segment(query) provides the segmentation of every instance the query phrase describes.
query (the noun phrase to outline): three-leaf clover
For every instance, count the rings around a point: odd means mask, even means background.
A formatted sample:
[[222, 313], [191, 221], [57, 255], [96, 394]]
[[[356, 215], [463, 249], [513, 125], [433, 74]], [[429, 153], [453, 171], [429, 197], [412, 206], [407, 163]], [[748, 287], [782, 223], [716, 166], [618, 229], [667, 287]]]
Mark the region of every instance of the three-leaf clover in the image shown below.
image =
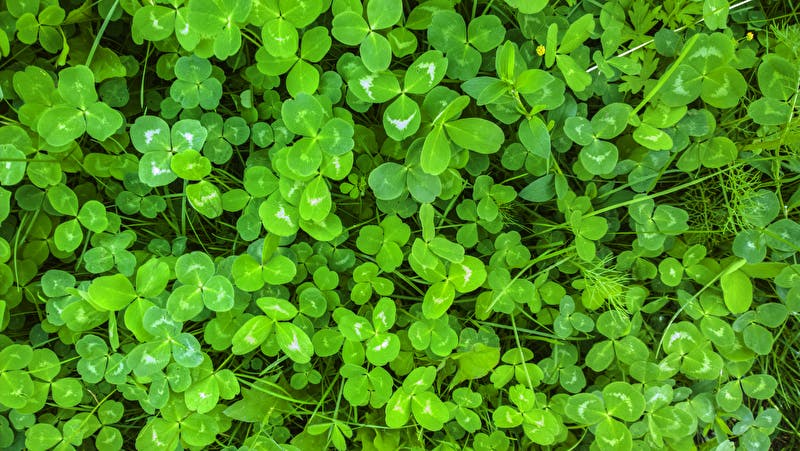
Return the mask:
[[367, 21], [359, 12], [348, 10], [335, 15], [332, 24], [332, 33], [335, 38], [344, 44], [354, 46], [359, 44], [359, 53], [364, 64], [370, 72], [380, 72], [386, 70], [391, 62], [392, 50], [388, 38], [377, 32], [394, 26], [401, 18], [403, 11], [403, 3], [399, 0], [370, 0], [367, 4]]
[[446, 405], [431, 389], [436, 377], [436, 370], [433, 366], [417, 367], [406, 376], [401, 387], [396, 390], [386, 404], [386, 414], [385, 419], [388, 426], [394, 428], [399, 428], [405, 425], [413, 414], [414, 418], [419, 425], [428, 430], [436, 431], [441, 429], [450, 418], [450, 412]]
[[287, 73], [285, 82], [288, 93], [294, 97], [301, 93], [312, 94], [316, 92], [320, 84], [320, 72], [311, 63], [318, 63], [328, 53], [332, 42], [327, 28], [318, 26], [304, 32], [300, 42], [299, 57], [296, 53], [283, 57], [273, 56], [266, 47], [260, 48], [256, 53], [259, 71], [267, 75], [275, 76]]
[[676, 106], [687, 105], [699, 97], [709, 105], [719, 108], [730, 108], [738, 104], [740, 98], [745, 94], [747, 87], [746, 81], [739, 71], [730, 65], [734, 58], [735, 51], [732, 38], [722, 33], [705, 34], [699, 33], [687, 42], [683, 52], [689, 52], [676, 68], [660, 92], [661, 101], [670, 106]]
[[284, 353], [295, 362], [306, 363], [310, 361], [314, 351], [312, 342], [305, 331], [290, 321], [298, 315], [298, 309], [287, 301], [279, 298], [271, 297], [261, 297], [255, 301], [265, 314], [252, 317], [237, 330], [232, 339], [232, 353], [237, 354], [245, 354], [257, 348], [274, 334], [277, 344]]
[[122, 114], [99, 100], [95, 86], [95, 78], [92, 70], [85, 66], [79, 65], [64, 69], [60, 72], [57, 89], [62, 101], [45, 110], [39, 118], [37, 132], [52, 146], [64, 146], [86, 133], [98, 140], [103, 141], [109, 138], [121, 128], [124, 122]]
[[338, 328], [345, 340], [358, 343], [365, 342], [367, 359], [372, 365], [383, 366], [396, 358], [400, 351], [400, 339], [393, 333], [388, 332], [394, 325], [396, 314], [396, 309], [393, 299], [383, 297], [376, 303], [372, 316], [372, 322], [347, 310], [338, 310], [338, 314], [334, 315], [338, 324]]
[[467, 25], [462, 15], [450, 10], [441, 10], [434, 13], [428, 32], [428, 39], [433, 47], [445, 53], [449, 62], [448, 67], [448, 76], [462, 80], [468, 80], [476, 75], [482, 62], [482, 53], [490, 52], [502, 43], [505, 37], [506, 30], [499, 18], [493, 15], [484, 15], [476, 17]]
[[[205, 157], [196, 156], [196, 152], [203, 147], [208, 132], [197, 119], [183, 119], [170, 126], [160, 117], [146, 115], [136, 119], [130, 130], [131, 141], [136, 149], [144, 154], [139, 162], [139, 179], [148, 186], [154, 187], [167, 185], [177, 179], [178, 175], [173, 168], [173, 157], [180, 152], [191, 151], [188, 157], [179, 159], [175, 167], [178, 171], [190, 177], [205, 173], [203, 160]], [[187, 161], [194, 158], [193, 162]]]
[[222, 83], [212, 75], [213, 65], [206, 59], [193, 55], [180, 57], [175, 64], [174, 73], [177, 78], [170, 87], [170, 97], [184, 109], [200, 107], [207, 110], [211, 110], [217, 107], [222, 95]]
[[174, 320], [183, 322], [191, 319], [198, 315], [205, 308], [217, 312], [222, 312], [232, 309], [234, 301], [234, 288], [229, 279], [217, 273], [213, 260], [205, 253], [197, 251], [181, 255], [175, 262], [175, 273], [178, 281], [167, 299], [166, 307]]

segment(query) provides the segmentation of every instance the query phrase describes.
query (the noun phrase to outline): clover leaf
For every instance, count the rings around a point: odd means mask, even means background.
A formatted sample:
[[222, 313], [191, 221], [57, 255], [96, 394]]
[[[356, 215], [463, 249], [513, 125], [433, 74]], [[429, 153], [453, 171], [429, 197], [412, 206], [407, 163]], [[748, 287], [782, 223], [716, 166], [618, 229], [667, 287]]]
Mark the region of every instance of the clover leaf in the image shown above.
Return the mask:
[[311, 0], [302, 2], [284, 1], [271, 1], [265, 9], [266, 21], [263, 26], [261, 36], [267, 50], [271, 55], [280, 58], [288, 57], [297, 52], [299, 41], [298, 29], [304, 28], [313, 22], [323, 11], [321, 0]]
[[[196, 151], [202, 148], [207, 136], [207, 130], [199, 121], [192, 119], [185, 119], [177, 122], [170, 127], [164, 120], [158, 117], [145, 115], [136, 119], [130, 130], [131, 141], [136, 149], [144, 154], [139, 162], [139, 177], [142, 182], [149, 186], [153, 187], [166, 185], [177, 179], [178, 175], [172, 170], [172, 158], [177, 153], [192, 150]], [[177, 169], [185, 174], [192, 175], [191, 168], [181, 165], [181, 161], [192, 157], [181, 157], [176, 165]], [[203, 165], [202, 160], [198, 159], [197, 165]], [[199, 172], [205, 172], [201, 168]]]
[[334, 16], [332, 34], [337, 40], [348, 45], [359, 45], [359, 52], [366, 68], [371, 72], [379, 72], [387, 69], [391, 61], [392, 51], [388, 39], [376, 31], [389, 28], [400, 20], [402, 13], [402, 3], [398, 0], [371, 0], [367, 5], [367, 21], [360, 14], [353, 11], [345, 11]]
[[0, 164], [4, 170], [0, 174], [0, 184], [7, 186], [17, 184], [24, 178], [27, 161], [24, 153], [12, 144], [2, 144], [0, 147]]
[[448, 76], [462, 80], [468, 80], [476, 75], [482, 62], [481, 52], [489, 52], [502, 43], [505, 33], [500, 21], [496, 16], [488, 15], [477, 17], [467, 25], [463, 17], [454, 11], [440, 10], [433, 15], [430, 27], [428, 27], [428, 38], [433, 47], [445, 53], [449, 62], [447, 69]]
[[[86, 133], [102, 142], [112, 136], [125, 123], [121, 113], [113, 109], [105, 103], [99, 101], [95, 87], [95, 80], [93, 72], [88, 67], [80, 65], [64, 69], [59, 74], [58, 91], [64, 103], [58, 103], [43, 112], [39, 119], [37, 132], [51, 145], [58, 146], [66, 145]], [[54, 123], [59, 125], [55, 127], [49, 126]]]
[[222, 86], [219, 80], [212, 76], [212, 65], [208, 60], [194, 55], [188, 57], [180, 57], [174, 67], [174, 73], [177, 78], [170, 87], [170, 97], [178, 103], [183, 109], [191, 109], [199, 106], [207, 110], [213, 109], [218, 105], [222, 95]]
[[747, 84], [739, 71], [729, 65], [733, 58], [734, 50], [732, 40], [720, 32], [709, 35], [699, 34], [685, 59], [672, 74], [667, 82], [661, 96], [661, 101], [670, 106], [676, 106], [685, 105], [700, 97], [708, 104], [718, 108], [729, 108], [737, 104], [746, 91]]

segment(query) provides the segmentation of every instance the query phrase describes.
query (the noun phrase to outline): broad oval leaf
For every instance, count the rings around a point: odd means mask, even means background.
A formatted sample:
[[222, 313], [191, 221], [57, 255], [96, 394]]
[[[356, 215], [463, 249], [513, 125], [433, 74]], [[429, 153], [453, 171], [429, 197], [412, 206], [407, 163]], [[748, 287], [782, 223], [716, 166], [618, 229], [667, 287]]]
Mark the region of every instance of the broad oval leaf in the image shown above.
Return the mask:
[[310, 339], [303, 330], [291, 323], [283, 322], [279, 322], [275, 324], [276, 339], [281, 349], [289, 358], [298, 363], [308, 363], [313, 355], [313, 345]]
[[499, 150], [505, 139], [502, 129], [494, 123], [482, 118], [467, 118], [446, 122], [444, 126], [447, 130], [448, 137], [456, 144], [463, 148], [483, 154], [492, 154]]

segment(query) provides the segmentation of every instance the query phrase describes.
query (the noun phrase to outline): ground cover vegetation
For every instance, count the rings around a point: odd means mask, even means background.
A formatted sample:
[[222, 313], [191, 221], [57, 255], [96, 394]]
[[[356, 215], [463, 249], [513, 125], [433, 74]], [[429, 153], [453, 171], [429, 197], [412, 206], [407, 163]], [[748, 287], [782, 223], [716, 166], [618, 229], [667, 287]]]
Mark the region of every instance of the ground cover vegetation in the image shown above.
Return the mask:
[[0, 449], [317, 450], [695, 449], [720, 450], [800, 447], [800, 326], [800, 131], [797, 114], [800, 79], [800, 31], [797, 0], [462, 0], [86, 0], [2, 0], [0, 14]]

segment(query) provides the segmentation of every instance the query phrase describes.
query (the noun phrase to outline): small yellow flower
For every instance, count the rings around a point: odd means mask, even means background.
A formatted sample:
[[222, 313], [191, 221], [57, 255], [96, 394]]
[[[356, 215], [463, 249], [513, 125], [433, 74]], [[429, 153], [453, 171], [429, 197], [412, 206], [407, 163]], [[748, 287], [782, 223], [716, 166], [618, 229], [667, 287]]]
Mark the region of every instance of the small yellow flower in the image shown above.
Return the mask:
[[546, 49], [544, 45], [540, 45], [536, 47], [536, 52], [538, 56], [542, 56], [546, 53]]
[[752, 31], [748, 31], [746, 34], [746, 40], [748, 41], [752, 41], [754, 38], [754, 33]]

